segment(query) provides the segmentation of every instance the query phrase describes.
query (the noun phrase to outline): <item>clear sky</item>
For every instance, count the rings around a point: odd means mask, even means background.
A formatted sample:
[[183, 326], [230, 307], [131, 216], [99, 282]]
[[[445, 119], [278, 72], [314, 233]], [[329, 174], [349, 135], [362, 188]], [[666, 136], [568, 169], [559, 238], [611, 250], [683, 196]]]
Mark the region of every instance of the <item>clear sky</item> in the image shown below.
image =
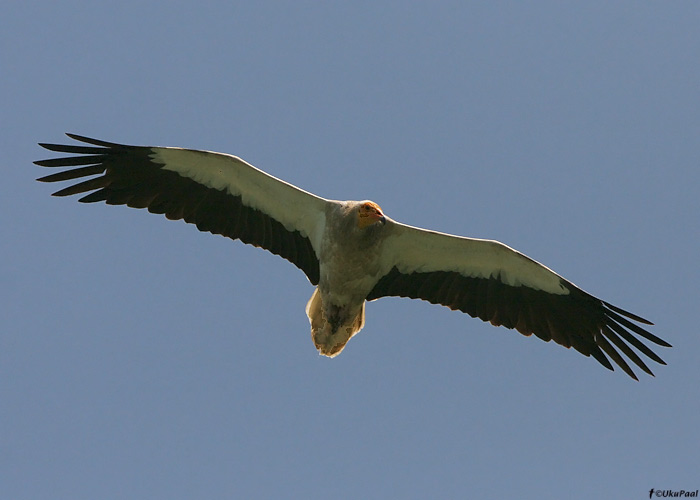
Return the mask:
[[[0, 90], [2, 169], [0, 188], [0, 497], [9, 499], [350, 498], [648, 498], [649, 489], [700, 489], [700, 336], [698, 331], [700, 222], [700, 5], [697, 1], [661, 2], [87, 2], [29, 1], [0, 5]], [[303, 309], [313, 289], [299, 269], [272, 254], [142, 211], [49, 197], [58, 187], [33, 181], [48, 171], [30, 163], [50, 156], [36, 142], [62, 142], [66, 131], [131, 144], [184, 146], [233, 153], [276, 176], [330, 199], [373, 199], [395, 220], [461, 235], [498, 239], [549, 266], [587, 291], [655, 322], [654, 332], [675, 346], [656, 350], [668, 363], [636, 382], [577, 353], [419, 301], [386, 298], [368, 305], [366, 327], [335, 360], [317, 355]]]

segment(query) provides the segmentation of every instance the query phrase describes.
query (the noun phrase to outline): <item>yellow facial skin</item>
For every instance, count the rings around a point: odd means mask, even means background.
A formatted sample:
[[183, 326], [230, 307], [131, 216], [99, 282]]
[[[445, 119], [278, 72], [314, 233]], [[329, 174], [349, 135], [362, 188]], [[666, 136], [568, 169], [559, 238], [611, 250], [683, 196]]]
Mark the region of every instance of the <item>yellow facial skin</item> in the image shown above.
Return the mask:
[[370, 226], [378, 222], [385, 223], [386, 221], [385, 217], [379, 205], [373, 202], [365, 202], [358, 208], [358, 227], [363, 228]]

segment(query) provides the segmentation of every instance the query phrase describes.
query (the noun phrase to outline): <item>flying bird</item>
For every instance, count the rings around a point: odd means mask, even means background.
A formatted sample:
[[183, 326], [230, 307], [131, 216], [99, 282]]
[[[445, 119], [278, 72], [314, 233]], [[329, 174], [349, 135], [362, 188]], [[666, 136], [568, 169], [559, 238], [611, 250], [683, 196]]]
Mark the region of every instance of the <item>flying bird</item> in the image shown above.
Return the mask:
[[66, 134], [82, 144], [39, 144], [48, 150], [73, 155], [34, 162], [42, 167], [70, 167], [66, 170], [37, 179], [46, 183], [88, 178], [54, 193], [55, 197], [87, 193], [78, 201], [125, 205], [195, 224], [200, 231], [215, 233], [265, 249], [290, 261], [303, 271], [315, 289], [306, 307], [313, 341], [320, 354], [334, 358], [365, 324], [365, 302], [389, 296], [421, 299], [467, 313], [473, 317], [577, 350], [613, 371], [612, 360], [636, 381], [637, 377], [622, 354], [648, 374], [654, 375], [634, 349], [659, 364], [666, 363], [637, 337], [667, 348], [671, 345], [638, 325], [652, 325], [650, 321], [596, 298], [543, 265], [500, 242], [456, 236], [405, 225], [391, 219], [372, 201], [340, 201], [324, 199], [276, 178], [231, 155], [183, 148], [130, 146]]

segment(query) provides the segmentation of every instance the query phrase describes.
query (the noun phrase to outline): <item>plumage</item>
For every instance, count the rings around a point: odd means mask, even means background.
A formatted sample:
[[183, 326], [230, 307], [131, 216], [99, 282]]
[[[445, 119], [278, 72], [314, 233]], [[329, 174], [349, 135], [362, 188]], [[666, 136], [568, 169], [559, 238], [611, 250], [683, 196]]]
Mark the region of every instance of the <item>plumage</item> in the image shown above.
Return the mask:
[[301, 269], [316, 288], [306, 307], [314, 343], [321, 354], [332, 357], [340, 353], [348, 342], [365, 324], [365, 302], [388, 296], [416, 298], [466, 313], [470, 316], [574, 349], [612, 370], [611, 360], [636, 380], [627, 360], [649, 374], [654, 375], [637, 352], [662, 365], [664, 361], [637, 337], [666, 348], [671, 345], [637, 324], [653, 325], [649, 321], [593, 296], [541, 264], [499, 242], [455, 236], [404, 225], [387, 217], [376, 203], [369, 201], [339, 201], [323, 199], [265, 173], [232, 155], [178, 148], [129, 146], [68, 134], [82, 145], [39, 144], [50, 151], [72, 155], [34, 162], [45, 167], [69, 169], [37, 179], [44, 182], [79, 181], [54, 193], [57, 197], [81, 194], [80, 202], [99, 202], [140, 208], [197, 225], [198, 229], [236, 239], [280, 255]]

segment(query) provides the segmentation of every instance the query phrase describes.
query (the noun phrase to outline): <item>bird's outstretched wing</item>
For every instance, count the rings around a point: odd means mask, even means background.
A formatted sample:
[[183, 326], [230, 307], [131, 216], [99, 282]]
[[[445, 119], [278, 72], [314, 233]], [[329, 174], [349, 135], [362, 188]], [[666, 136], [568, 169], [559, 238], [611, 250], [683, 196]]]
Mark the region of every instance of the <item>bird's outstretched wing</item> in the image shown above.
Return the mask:
[[658, 363], [665, 364], [663, 360], [636, 337], [641, 337], [658, 345], [671, 346], [635, 323], [653, 324], [642, 318], [594, 297], [539, 263], [499, 242], [453, 236], [396, 223], [393, 232], [385, 241], [382, 254], [383, 268], [389, 270], [377, 283], [366, 299], [372, 300], [385, 296], [397, 296], [421, 299], [467, 313], [484, 321], [514, 329], [528, 336], [533, 334], [546, 341], [552, 340], [566, 347], [572, 347], [586, 356], [592, 356], [607, 368], [614, 369], [605, 354], [633, 378], [637, 379], [631, 368], [615, 347], [636, 365], [649, 374], [654, 374], [630, 346]]
[[66, 170], [37, 179], [46, 183], [93, 177], [58, 191], [55, 197], [86, 193], [79, 201], [84, 202], [104, 201], [109, 204], [121, 204], [136, 208], [145, 208], [173, 220], [182, 219], [197, 226], [200, 230], [222, 235], [266, 249], [290, 261], [302, 270], [314, 285], [319, 279], [318, 245], [323, 229], [327, 201], [263, 172], [234, 156], [212, 152], [177, 148], [129, 146], [68, 134], [70, 138], [90, 145], [39, 144], [48, 150], [76, 155], [34, 162], [43, 167], [71, 167]]

